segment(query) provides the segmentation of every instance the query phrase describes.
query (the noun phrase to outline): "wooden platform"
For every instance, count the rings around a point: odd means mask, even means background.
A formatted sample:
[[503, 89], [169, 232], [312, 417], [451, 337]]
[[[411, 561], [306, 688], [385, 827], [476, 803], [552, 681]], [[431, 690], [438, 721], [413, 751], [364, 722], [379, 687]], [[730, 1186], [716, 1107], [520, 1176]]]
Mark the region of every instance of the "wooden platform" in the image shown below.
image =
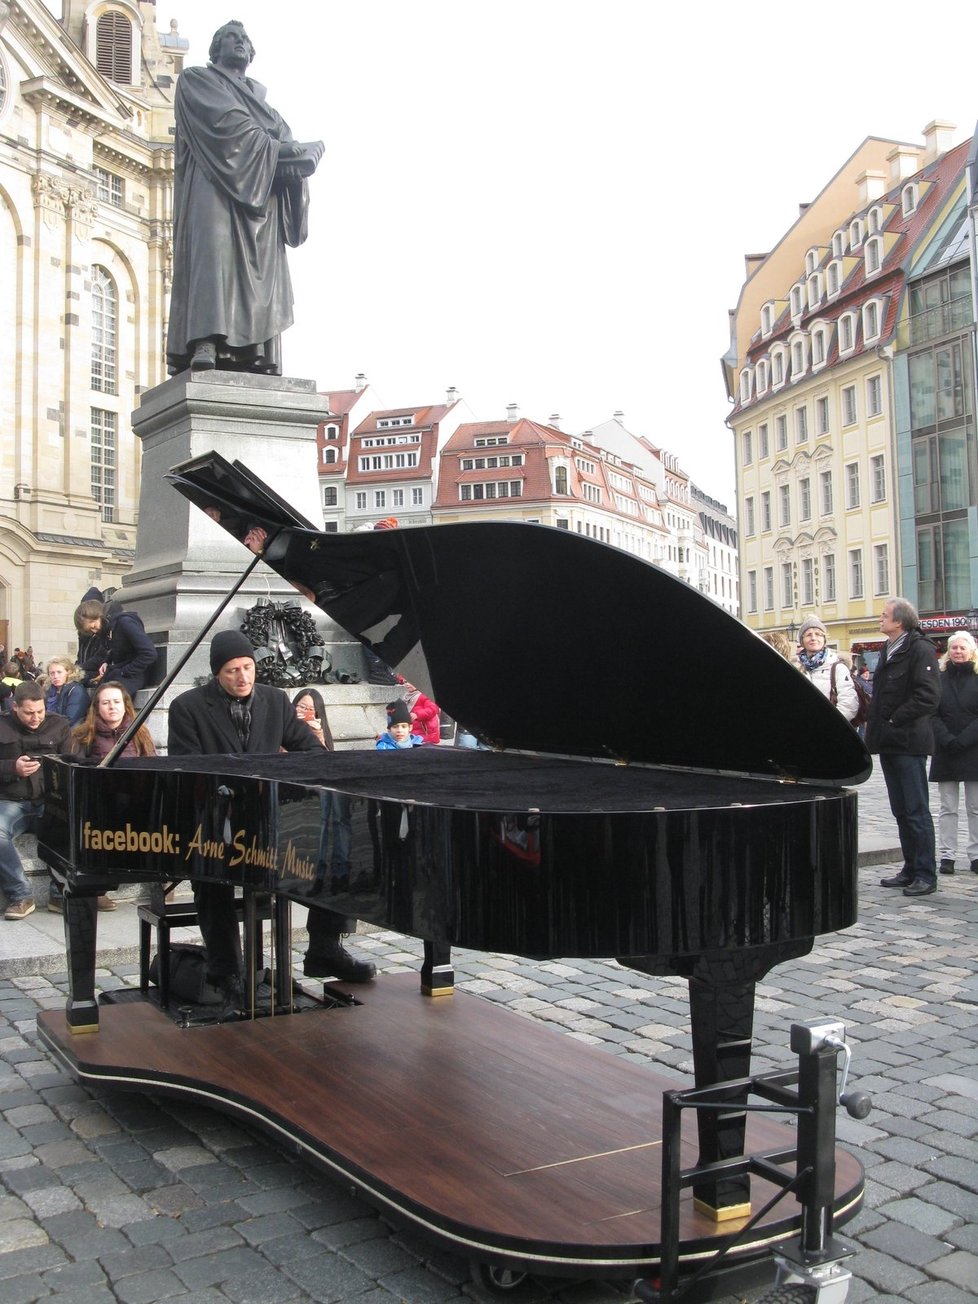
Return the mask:
[[[262, 1127], [324, 1169], [354, 1183], [366, 1198], [469, 1258], [562, 1275], [638, 1275], [659, 1265], [660, 1095], [677, 1082], [521, 1017], [483, 998], [462, 993], [438, 1000], [420, 996], [417, 976], [402, 973], [356, 989], [357, 1006], [183, 1030], [148, 1002], [103, 1006], [97, 1034], [72, 1036], [61, 1012], [44, 1012], [37, 1021], [41, 1038], [77, 1078], [123, 1088], [192, 1098]], [[692, 1267], [740, 1223], [717, 1224], [693, 1209], [690, 1196], [683, 1199], [681, 1263]], [[756, 1259], [796, 1225], [798, 1206], [790, 1195], [737, 1252], [735, 1262]], [[862, 1195], [863, 1169], [851, 1155], [837, 1152], [836, 1211], [840, 1224], [857, 1211]], [[750, 1151], [783, 1149], [791, 1134], [768, 1118], [753, 1117], [749, 1129]], [[774, 1192], [756, 1177], [752, 1187], [755, 1210]], [[684, 1164], [696, 1159], [691, 1128]]]

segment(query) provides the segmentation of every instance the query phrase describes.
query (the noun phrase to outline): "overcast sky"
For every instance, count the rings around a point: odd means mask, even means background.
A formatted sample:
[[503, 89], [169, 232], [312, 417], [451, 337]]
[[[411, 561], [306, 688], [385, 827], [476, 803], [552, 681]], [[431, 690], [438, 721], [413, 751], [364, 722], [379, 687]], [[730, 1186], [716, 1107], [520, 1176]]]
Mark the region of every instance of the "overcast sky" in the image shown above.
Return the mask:
[[479, 419], [503, 418], [508, 402], [539, 421], [559, 412], [564, 430], [584, 431], [623, 409], [627, 426], [675, 453], [703, 490], [733, 506], [734, 475], [720, 362], [728, 342], [727, 310], [736, 304], [746, 252], [767, 251], [868, 134], [919, 143], [923, 126], [936, 117], [956, 123], [955, 142], [971, 135], [978, 112], [978, 7], [970, 0], [859, 6], [770, 4], [662, 6], [650, 0], [251, 0], [158, 0], [160, 31], [175, 17], [191, 45], [189, 63], [205, 63], [212, 32], [230, 17], [242, 19], [258, 52], [250, 70], [300, 139], [324, 139], [327, 155], [313, 181], [309, 241], [291, 256], [297, 319], [284, 344], [286, 373], [313, 378], [320, 389], [348, 388], [362, 370], [386, 405], [435, 402], [454, 384]]

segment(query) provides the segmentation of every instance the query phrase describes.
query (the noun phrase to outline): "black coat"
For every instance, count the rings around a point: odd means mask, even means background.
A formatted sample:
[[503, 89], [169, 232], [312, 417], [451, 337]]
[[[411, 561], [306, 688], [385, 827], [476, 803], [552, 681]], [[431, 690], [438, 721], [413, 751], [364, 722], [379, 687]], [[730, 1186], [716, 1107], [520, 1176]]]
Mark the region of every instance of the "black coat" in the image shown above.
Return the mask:
[[978, 675], [973, 662], [968, 661], [959, 666], [948, 660], [941, 676], [941, 698], [933, 724], [935, 748], [929, 774], [930, 781], [978, 781]]
[[157, 659], [157, 650], [145, 632], [142, 620], [136, 613], [123, 610], [116, 603], [110, 602], [106, 604], [103, 624], [109, 628], [110, 636], [106, 670], [102, 682], [118, 682], [133, 696], [150, 681]]
[[932, 720], [940, 699], [941, 687], [937, 656], [933, 646], [917, 629], [909, 632], [905, 642], [892, 659], [888, 657], [888, 645], [884, 647], [874, 675], [874, 690], [870, 705], [865, 739], [867, 750], [873, 753], [926, 756], [933, 751]]
[[243, 748], [229, 712], [226, 699], [215, 678], [203, 686], [188, 690], [174, 699], [169, 708], [168, 750], [171, 755], [263, 754], [275, 754], [282, 748], [288, 751], [321, 750], [322, 745], [304, 721], [298, 719], [288, 696], [278, 688], [257, 684], [252, 688], [251, 723], [247, 749]]

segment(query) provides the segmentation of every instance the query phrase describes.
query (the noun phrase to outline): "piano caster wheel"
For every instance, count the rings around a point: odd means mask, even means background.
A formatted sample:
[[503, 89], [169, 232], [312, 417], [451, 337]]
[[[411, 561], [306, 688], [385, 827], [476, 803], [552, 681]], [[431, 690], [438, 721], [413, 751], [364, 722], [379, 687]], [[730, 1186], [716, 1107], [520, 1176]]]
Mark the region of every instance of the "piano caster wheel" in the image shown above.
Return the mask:
[[180, 1017], [180, 1022], [178, 1026], [185, 1029], [192, 1026], [191, 1020], [193, 1012], [192, 1007], [178, 1007], [178, 1014]]
[[474, 1283], [493, 1294], [505, 1294], [520, 1287], [528, 1278], [528, 1272], [504, 1266], [492, 1265], [474, 1260], [471, 1264], [471, 1276]]

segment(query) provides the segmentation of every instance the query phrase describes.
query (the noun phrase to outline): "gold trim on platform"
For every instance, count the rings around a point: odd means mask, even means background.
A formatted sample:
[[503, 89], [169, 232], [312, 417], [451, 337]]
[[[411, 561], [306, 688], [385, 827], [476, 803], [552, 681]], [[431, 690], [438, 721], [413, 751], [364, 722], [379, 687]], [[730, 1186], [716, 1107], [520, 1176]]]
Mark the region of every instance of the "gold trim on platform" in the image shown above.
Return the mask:
[[716, 1222], [722, 1222], [735, 1219], [740, 1219], [749, 1217], [751, 1213], [751, 1203], [748, 1201], [740, 1204], [715, 1208], [700, 1199], [694, 1197], [693, 1203], [696, 1210], [711, 1218]]

